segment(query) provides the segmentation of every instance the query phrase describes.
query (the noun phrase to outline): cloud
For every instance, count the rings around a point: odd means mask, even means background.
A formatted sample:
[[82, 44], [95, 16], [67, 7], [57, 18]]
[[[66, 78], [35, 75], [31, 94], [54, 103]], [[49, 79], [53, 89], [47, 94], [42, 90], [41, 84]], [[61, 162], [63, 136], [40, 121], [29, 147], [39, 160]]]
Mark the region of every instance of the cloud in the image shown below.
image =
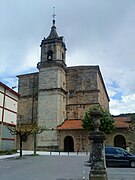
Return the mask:
[[112, 99], [110, 103], [110, 112], [114, 115], [119, 115], [121, 113], [133, 113], [135, 112], [134, 110], [135, 94], [135, 93], [130, 95], [124, 96], [123, 95], [122, 100], [114, 100]]

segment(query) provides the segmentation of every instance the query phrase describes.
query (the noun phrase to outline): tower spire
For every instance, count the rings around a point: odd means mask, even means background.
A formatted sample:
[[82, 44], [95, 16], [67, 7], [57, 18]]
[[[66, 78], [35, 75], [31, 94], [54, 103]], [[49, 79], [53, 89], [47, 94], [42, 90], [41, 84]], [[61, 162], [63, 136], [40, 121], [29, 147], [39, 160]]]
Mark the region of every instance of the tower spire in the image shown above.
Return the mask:
[[53, 7], [53, 12], [52, 19], [53, 17], [52, 21], [53, 19], [53, 25], [52, 25], [50, 33], [48, 37], [47, 38], [47, 39], [51, 39], [58, 38], [59, 37], [56, 30], [55, 21], [55, 15], [56, 17], [55, 11], [55, 7]]
[[55, 26], [55, 18], [56, 16], [55, 11], [55, 7], [53, 7], [53, 16], [52, 14], [53, 20], [53, 26]]

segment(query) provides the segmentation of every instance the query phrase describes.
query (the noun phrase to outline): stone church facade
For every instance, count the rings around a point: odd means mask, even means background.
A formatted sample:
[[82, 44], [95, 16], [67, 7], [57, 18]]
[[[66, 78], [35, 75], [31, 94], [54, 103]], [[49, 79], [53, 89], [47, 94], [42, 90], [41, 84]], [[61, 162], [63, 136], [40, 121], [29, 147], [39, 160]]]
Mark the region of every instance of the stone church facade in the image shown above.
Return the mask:
[[[19, 81], [18, 86], [18, 92], [20, 95], [18, 103], [18, 123], [23, 123], [27, 122], [32, 123], [37, 122], [39, 126], [44, 126], [48, 129], [40, 134], [36, 134], [37, 148], [38, 149], [44, 150], [49, 149], [65, 151], [79, 151], [88, 150], [87, 144], [89, 144], [87, 136], [88, 134], [82, 128], [81, 124], [81, 120], [84, 116], [85, 113], [92, 105], [99, 104], [103, 106], [103, 108], [109, 111], [109, 99], [102, 76], [100, 70], [99, 66], [79, 66], [67, 67], [66, 62], [66, 47], [63, 36], [58, 36], [55, 24], [55, 20], [53, 20], [53, 25], [52, 25], [50, 33], [48, 37], [43, 39], [40, 46], [41, 48], [41, 58], [39, 63], [37, 64], [38, 72], [27, 74], [19, 75], [18, 77]], [[23, 149], [33, 149], [33, 135], [30, 135], [27, 141], [23, 143]]]

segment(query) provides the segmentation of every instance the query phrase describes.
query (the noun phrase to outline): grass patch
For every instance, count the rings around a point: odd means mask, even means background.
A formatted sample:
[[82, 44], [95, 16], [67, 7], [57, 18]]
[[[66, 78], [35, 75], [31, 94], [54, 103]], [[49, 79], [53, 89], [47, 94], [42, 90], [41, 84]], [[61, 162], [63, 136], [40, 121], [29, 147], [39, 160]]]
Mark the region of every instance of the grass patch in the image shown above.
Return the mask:
[[30, 156], [39, 156], [39, 154], [33, 154]]
[[18, 152], [16, 151], [18, 150], [6, 150], [4, 151], [0, 151], [0, 155], [10, 155]]

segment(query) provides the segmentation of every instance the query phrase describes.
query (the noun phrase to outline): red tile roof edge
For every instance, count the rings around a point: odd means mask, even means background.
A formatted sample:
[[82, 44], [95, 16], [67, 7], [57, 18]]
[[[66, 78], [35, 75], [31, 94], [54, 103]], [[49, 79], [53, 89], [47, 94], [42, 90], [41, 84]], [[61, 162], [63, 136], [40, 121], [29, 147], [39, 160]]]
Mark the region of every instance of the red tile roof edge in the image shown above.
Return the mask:
[[[81, 120], [79, 119], [80, 120], [75, 119], [77, 120], [73, 119], [69, 119], [71, 120], [66, 120], [61, 124], [57, 126], [57, 129], [60, 130], [74, 130], [83, 129], [83, 127], [81, 125]], [[123, 121], [115, 120], [115, 122], [116, 128], [120, 129], [121, 128], [128, 128], [129, 126], [129, 121], [127, 122], [128, 121]]]

